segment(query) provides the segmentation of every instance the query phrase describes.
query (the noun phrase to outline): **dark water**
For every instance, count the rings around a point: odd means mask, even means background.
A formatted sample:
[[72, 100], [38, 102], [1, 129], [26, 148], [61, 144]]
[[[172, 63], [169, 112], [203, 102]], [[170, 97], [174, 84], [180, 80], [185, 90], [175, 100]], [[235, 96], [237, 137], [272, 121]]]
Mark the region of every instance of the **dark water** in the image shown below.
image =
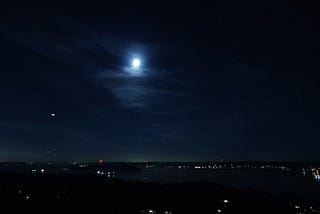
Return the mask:
[[314, 179], [311, 174], [305, 176], [296, 172], [276, 170], [246, 169], [236, 170], [232, 169], [224, 170], [208, 170], [165, 168], [144, 168], [142, 172], [129, 173], [125, 174], [120, 174], [119, 177], [128, 180], [135, 180], [151, 182], [171, 182], [194, 181], [211, 181], [223, 185], [232, 186], [238, 188], [251, 188], [265, 191], [277, 194], [289, 194], [312, 199], [316, 199], [320, 197], [320, 182]]

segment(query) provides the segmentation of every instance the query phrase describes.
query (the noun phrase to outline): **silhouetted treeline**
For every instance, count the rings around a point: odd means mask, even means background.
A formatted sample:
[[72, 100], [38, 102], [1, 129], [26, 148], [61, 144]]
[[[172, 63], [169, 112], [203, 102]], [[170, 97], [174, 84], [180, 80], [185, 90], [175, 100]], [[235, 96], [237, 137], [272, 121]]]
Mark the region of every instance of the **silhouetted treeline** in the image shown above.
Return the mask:
[[57, 213], [86, 213], [90, 214], [95, 213], [129, 214], [142, 213], [171, 213], [176, 214], [227, 213], [296, 213], [305, 209], [309, 209], [303, 213], [318, 213], [317, 202], [309, 203], [286, 197], [275, 197], [262, 192], [251, 190], [238, 190], [217, 185], [213, 183], [206, 182], [188, 183], [154, 183], [132, 182], [125, 181], [118, 179], [109, 179], [104, 176], [88, 175], [27, 175], [2, 173], [0, 176], [0, 213], [46, 213], [50, 214]]

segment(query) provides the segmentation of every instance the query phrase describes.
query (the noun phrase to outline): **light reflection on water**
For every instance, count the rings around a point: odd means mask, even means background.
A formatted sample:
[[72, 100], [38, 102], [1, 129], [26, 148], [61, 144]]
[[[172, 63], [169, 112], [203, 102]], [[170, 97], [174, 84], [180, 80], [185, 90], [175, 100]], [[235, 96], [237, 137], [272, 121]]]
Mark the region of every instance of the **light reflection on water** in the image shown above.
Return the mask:
[[262, 190], [274, 193], [294, 194], [310, 198], [315, 198], [320, 195], [320, 176], [313, 177], [311, 173], [307, 173], [305, 175], [288, 171], [270, 170], [257, 170], [253, 169], [247, 170], [239, 170], [235, 169], [231, 170], [208, 170], [186, 169], [151, 168], [144, 168], [142, 172], [138, 172], [129, 174], [120, 174], [119, 176], [124, 179], [154, 182], [168, 182], [199, 181], [211, 181], [223, 185], [233, 186], [239, 188], [250, 188]]

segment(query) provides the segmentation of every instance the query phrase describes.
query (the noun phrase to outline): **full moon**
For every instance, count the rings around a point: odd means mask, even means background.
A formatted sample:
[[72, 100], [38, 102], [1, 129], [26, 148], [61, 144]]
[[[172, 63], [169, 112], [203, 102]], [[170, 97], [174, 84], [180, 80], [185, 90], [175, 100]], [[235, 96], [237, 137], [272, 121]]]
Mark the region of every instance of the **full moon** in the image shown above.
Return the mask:
[[139, 68], [140, 64], [141, 64], [139, 59], [135, 58], [134, 60], [133, 58], [132, 65], [134, 68]]

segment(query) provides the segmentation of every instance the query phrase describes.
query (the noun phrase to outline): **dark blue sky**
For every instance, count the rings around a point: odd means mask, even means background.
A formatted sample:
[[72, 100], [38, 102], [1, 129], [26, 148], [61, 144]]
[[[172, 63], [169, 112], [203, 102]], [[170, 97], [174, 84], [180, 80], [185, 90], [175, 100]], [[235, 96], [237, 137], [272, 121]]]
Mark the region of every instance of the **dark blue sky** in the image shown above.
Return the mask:
[[[296, 2], [272, 4], [268, 2], [248, 3], [212, 1], [192, 3], [149, 1], [129, 4], [125, 2], [114, 3], [98, 1], [86, 3], [14, 3], [2, 8], [0, 23], [1, 70], [0, 87], [0, 161], [62, 161], [66, 160], [93, 161], [100, 159], [111, 161], [142, 161], [146, 160], [165, 161], [241, 160], [320, 160], [320, 102], [318, 98], [320, 90], [319, 60], [319, 18], [311, 2], [307, 3]], [[141, 66], [137, 71], [130, 66], [133, 57], [141, 58]]]

